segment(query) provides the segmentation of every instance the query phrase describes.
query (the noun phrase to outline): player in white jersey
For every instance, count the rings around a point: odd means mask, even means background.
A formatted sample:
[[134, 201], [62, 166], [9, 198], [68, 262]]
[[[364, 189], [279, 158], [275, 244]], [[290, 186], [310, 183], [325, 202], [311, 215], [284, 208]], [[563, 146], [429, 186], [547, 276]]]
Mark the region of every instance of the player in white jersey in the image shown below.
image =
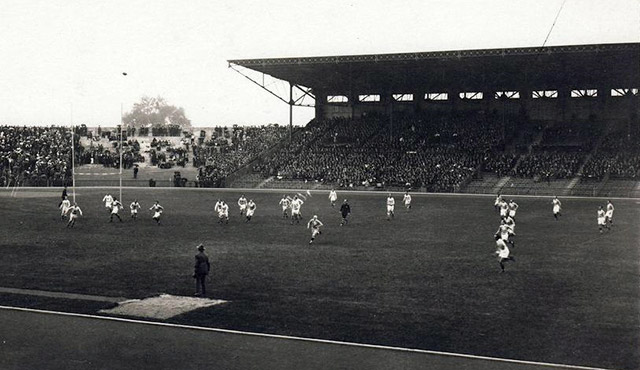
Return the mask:
[[249, 200], [246, 211], [246, 221], [244, 222], [249, 222], [253, 216], [255, 211], [257, 207], [253, 200]]
[[496, 235], [498, 235], [505, 243], [509, 243], [513, 246], [514, 246], [514, 242], [508, 238], [511, 236], [511, 235], [515, 235], [515, 234], [512, 230], [506, 223], [504, 220], [502, 220], [498, 230], [497, 229]]
[[509, 248], [507, 246], [504, 240], [497, 236], [496, 237], [496, 245], [497, 249], [495, 253], [497, 254], [499, 262], [501, 269], [501, 273], [505, 271], [504, 262], [511, 261], [515, 262], [515, 260], [510, 254]]
[[229, 214], [228, 216], [229, 206], [223, 201], [221, 201], [221, 204], [218, 209], [218, 219], [219, 217], [218, 223], [222, 224], [223, 222], [227, 224], [228, 224], [229, 220]]
[[112, 208], [110, 216], [110, 221], [108, 222], [113, 222], [113, 218], [114, 216], [117, 217], [120, 222], [122, 222], [122, 220], [118, 213], [123, 207], [122, 203], [115, 198], [112, 204]]
[[411, 210], [411, 206], [412, 198], [408, 191], [404, 194], [403, 198], [403, 202], [407, 210]]
[[150, 210], [154, 211], [154, 214], [152, 218], [156, 221], [159, 226], [160, 223], [160, 219], [161, 215], [164, 210], [164, 208], [160, 205], [158, 201], [155, 201], [154, 205], [148, 210]]
[[240, 211], [240, 215], [243, 215], [246, 211], [247, 207], [247, 203], [248, 203], [246, 198], [244, 195], [240, 195], [242, 196], [238, 199], [238, 203], [237, 201]]
[[65, 218], [71, 207], [71, 203], [68, 198], [69, 197], [65, 197], [62, 201], [59, 207], [61, 211], [61, 219], [65, 219]]
[[514, 200], [510, 200], [508, 204], [508, 216], [512, 218], [515, 218], [517, 210], [519, 207], [519, 206]]
[[66, 226], [68, 228], [72, 228], [75, 224], [77, 218], [83, 215], [82, 211], [75, 201], [72, 206], [69, 209], [69, 220]]
[[504, 218], [508, 216], [509, 207], [507, 202], [504, 200], [502, 200], [500, 204], [499, 202], [500, 216], [502, 218]]
[[214, 212], [218, 213], [221, 206], [222, 206], [223, 202], [222, 200], [218, 198], [214, 206]]
[[389, 220], [394, 217], [395, 201], [395, 200], [391, 194], [392, 193], [389, 193], [386, 202], [386, 210], [387, 220]]
[[106, 194], [103, 198], [103, 200], [102, 200], [105, 204], [105, 206], [109, 212], [111, 212], [112, 204], [114, 199], [110, 194]]
[[302, 199], [298, 198], [297, 194], [291, 202], [291, 224], [293, 224], [295, 219], [297, 224], [299, 224], [302, 217], [301, 212], [301, 207], [304, 202]]
[[141, 207], [136, 198], [130, 205], [131, 218], [135, 219], [133, 220], [137, 219], [138, 212]]
[[321, 234], [321, 230], [320, 229], [323, 225], [323, 224], [317, 217], [317, 215], [314, 215], [312, 219], [310, 219], [307, 225], [308, 230], [310, 227], [312, 232], [311, 236], [311, 240], [310, 238], [309, 244], [312, 244], [314, 240], [317, 235]]
[[601, 205], [599, 209], [597, 212], [597, 221], [600, 234], [601, 233], [603, 233], [603, 228], [608, 228], [606, 214], [602, 206]]
[[606, 210], [606, 214], [605, 212], [606, 219], [608, 223], [608, 227], [611, 227], [612, 225], [613, 219], [614, 207], [610, 200], [607, 201]]
[[336, 191], [333, 189], [332, 189], [329, 194], [329, 199], [332, 207], [334, 207], [336, 202], [338, 198]]
[[501, 195], [499, 194], [497, 194], [497, 196], [494, 202], [494, 208], [498, 211], [503, 200]]
[[561, 216], [561, 203], [557, 196], [554, 196], [554, 199], [552, 200], [553, 210], [553, 214], [556, 221], [557, 221], [559, 216]]
[[507, 216], [504, 220], [505, 225], [507, 225], [510, 229], [512, 233], [511, 235], [515, 235], [515, 221], [511, 216]]
[[288, 218], [288, 209], [290, 208], [291, 204], [291, 200], [287, 197], [284, 194], [281, 200], [280, 199], [279, 205], [281, 205], [282, 209], [283, 218]]

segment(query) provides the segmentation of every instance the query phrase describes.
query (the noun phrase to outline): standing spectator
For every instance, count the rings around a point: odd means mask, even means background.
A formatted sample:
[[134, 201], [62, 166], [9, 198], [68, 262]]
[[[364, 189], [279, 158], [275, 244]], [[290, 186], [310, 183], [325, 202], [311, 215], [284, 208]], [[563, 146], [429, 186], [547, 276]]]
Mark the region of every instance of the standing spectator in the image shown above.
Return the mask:
[[138, 165], [134, 165], [133, 171], [133, 175], [134, 179], [137, 179], [138, 171], [139, 171], [139, 167]]
[[210, 264], [207, 256], [204, 252], [205, 248], [203, 244], [199, 244], [197, 247], [198, 252], [195, 256], [194, 277], [196, 281], [196, 289], [195, 296], [206, 296], [206, 291], [205, 281], [210, 269]]

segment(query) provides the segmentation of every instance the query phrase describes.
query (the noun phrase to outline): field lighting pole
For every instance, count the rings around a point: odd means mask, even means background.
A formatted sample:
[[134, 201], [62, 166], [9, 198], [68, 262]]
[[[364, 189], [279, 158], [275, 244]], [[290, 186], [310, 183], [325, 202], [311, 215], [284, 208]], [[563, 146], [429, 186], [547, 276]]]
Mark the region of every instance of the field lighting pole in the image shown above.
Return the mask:
[[122, 185], [123, 163], [123, 124], [124, 126], [123, 119], [123, 104], [121, 101], [121, 108], [120, 137], [120, 145], [119, 156], [120, 160], [119, 177], [119, 199], [121, 203], [122, 201]]
[[75, 186], [75, 143], [73, 117], [73, 106], [71, 102], [70, 104], [70, 113], [71, 135], [71, 152], [72, 181], [72, 194], [73, 202], [75, 203], [76, 201]]

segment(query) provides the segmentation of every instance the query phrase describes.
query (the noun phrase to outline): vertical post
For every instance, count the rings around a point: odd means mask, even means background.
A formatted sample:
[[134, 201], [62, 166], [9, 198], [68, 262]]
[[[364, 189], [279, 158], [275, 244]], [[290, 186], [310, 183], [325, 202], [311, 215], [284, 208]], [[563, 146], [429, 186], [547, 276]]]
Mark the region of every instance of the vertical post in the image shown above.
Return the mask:
[[75, 185], [75, 143], [73, 117], [73, 106], [71, 102], [70, 107], [70, 113], [71, 135], [71, 143], [72, 153], [71, 157], [72, 175], [72, 196], [74, 204], [76, 202]]
[[293, 142], [292, 141], [292, 129], [293, 111], [293, 107], [294, 103], [293, 98], [293, 85], [290, 81], [289, 95], [290, 99], [289, 100], [289, 143]]
[[123, 143], [122, 145], [123, 137], [123, 103], [121, 103], [121, 107], [120, 138], [120, 159], [119, 180], [119, 201], [122, 202], [122, 184], [123, 162]]

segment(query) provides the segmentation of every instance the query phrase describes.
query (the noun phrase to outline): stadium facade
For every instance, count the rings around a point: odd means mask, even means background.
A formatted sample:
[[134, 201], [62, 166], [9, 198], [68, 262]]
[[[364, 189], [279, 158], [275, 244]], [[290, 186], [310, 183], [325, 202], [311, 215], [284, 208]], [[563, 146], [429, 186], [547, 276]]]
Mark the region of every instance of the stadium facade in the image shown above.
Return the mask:
[[[336, 117], [358, 118], [370, 112], [388, 114], [398, 112], [452, 111], [479, 110], [511, 114], [524, 114], [527, 119], [550, 121], [581, 120], [591, 118], [637, 123], [639, 110], [640, 66], [640, 43], [586, 45], [423, 52], [392, 54], [228, 60], [230, 68], [243, 67], [288, 82], [290, 97], [282, 99], [292, 107], [300, 101], [294, 98], [294, 89], [315, 99], [316, 118], [325, 119]], [[254, 81], [266, 89], [264, 84]]]

